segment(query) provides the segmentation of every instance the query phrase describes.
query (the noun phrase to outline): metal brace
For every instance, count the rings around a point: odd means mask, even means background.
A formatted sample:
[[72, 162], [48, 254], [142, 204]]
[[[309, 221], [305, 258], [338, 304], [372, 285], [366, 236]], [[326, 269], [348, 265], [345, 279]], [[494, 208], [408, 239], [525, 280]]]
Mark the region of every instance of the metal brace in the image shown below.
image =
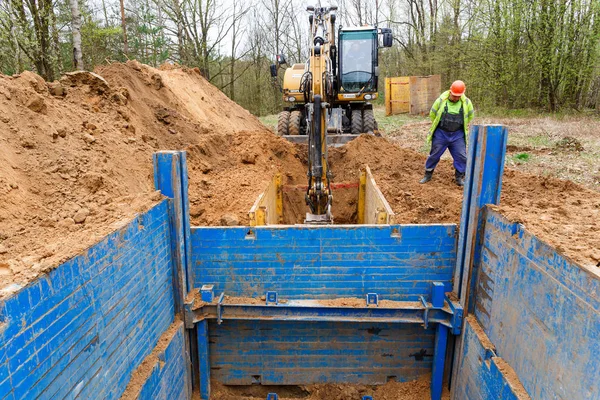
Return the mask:
[[444, 300], [446, 300], [452, 312], [452, 324], [451, 333], [454, 335], [459, 335], [462, 329], [463, 309], [461, 308], [456, 308], [450, 299], [446, 295]]
[[425, 308], [423, 317], [424, 321], [424, 328], [427, 329], [428, 329], [428, 315], [430, 307], [424, 297], [425, 296], [420, 296], [420, 300]]
[[217, 308], [217, 321], [218, 325], [221, 325], [222, 321], [222, 305], [224, 298], [224, 291], [220, 296], [218, 301]]
[[266, 303], [267, 305], [272, 304], [277, 305], [278, 303], [278, 296], [276, 291], [267, 291], [266, 294]]
[[368, 293], [366, 296], [366, 305], [369, 306], [371, 305], [378, 306], [378, 294], [376, 293]]
[[203, 285], [201, 288], [201, 297], [202, 301], [209, 303], [211, 303], [214, 299], [214, 285]]

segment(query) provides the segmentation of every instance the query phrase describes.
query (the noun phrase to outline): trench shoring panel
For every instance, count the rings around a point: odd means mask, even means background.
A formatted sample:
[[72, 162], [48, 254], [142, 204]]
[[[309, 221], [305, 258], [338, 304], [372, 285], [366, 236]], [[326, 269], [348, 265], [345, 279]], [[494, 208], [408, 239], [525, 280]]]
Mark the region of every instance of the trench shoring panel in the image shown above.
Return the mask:
[[246, 385], [260, 383], [266, 385], [290, 385], [333, 382], [342, 383], [385, 384], [389, 378], [404, 381], [415, 379], [431, 372], [435, 329], [426, 330], [415, 324], [312, 322], [301, 323], [289, 321], [225, 321], [220, 325], [211, 321], [209, 327], [211, 377], [225, 384]]
[[196, 289], [206, 284], [214, 284], [217, 295], [224, 291], [226, 295], [237, 296], [260, 297], [267, 291], [276, 291], [283, 299], [326, 299], [342, 297], [362, 297], [368, 293], [377, 293], [383, 300], [403, 300], [418, 301], [420, 296], [430, 296], [432, 281], [443, 282], [449, 290], [456, 260], [455, 225], [388, 225], [384, 226], [324, 226], [320, 227], [298, 226], [276, 227], [223, 227], [192, 228], [192, 265]]
[[[214, 285], [215, 294], [260, 298], [267, 291], [276, 291], [280, 299], [330, 299], [348, 297], [365, 298], [366, 293], [378, 293], [380, 300], [419, 301], [420, 297], [430, 298], [433, 282], [441, 282], [450, 291], [456, 256], [456, 227], [452, 225], [366, 225], [362, 226], [313, 226], [192, 228], [192, 265], [196, 288], [207, 284]], [[211, 320], [208, 331], [211, 376], [224, 384], [305, 384], [323, 382], [341, 382], [375, 384], [385, 383], [387, 379], [410, 380], [431, 372], [435, 335], [435, 325], [427, 329], [418, 324], [281, 321], [246, 321], [225, 319], [221, 325]]]
[[522, 225], [510, 221], [494, 210], [487, 209], [484, 238], [481, 248], [481, 262], [475, 297], [475, 314], [495, 347], [498, 355], [504, 359], [513, 367], [532, 399], [563, 398], [596, 398], [600, 393], [600, 382], [597, 378], [600, 374], [600, 278], [598, 274], [576, 264], [560, 254], [557, 250], [526, 231]]

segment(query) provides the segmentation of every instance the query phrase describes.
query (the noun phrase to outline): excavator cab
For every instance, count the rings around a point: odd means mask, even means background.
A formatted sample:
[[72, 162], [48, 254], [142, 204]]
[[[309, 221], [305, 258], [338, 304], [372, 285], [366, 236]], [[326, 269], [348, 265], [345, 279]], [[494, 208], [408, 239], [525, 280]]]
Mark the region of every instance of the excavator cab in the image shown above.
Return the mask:
[[[355, 28], [351, 30], [347, 29], [340, 29], [338, 46], [339, 62], [338, 60], [339, 71], [338, 92], [339, 100], [350, 99], [362, 99], [364, 93], [373, 95], [377, 90], [378, 66], [378, 58], [377, 54], [378, 46], [378, 34], [376, 28]], [[348, 94], [355, 94], [355, 96], [343, 96]]]

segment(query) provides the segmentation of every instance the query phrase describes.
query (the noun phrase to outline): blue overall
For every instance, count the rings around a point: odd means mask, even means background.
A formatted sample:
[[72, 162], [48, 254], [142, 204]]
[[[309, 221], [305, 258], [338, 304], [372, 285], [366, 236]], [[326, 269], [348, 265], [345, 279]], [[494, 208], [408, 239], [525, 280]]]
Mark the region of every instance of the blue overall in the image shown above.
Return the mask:
[[437, 165], [441, 157], [448, 148], [454, 160], [453, 165], [457, 172], [464, 174], [466, 169], [466, 161], [467, 163], [466, 151], [465, 134], [463, 129], [453, 132], [448, 132], [443, 130], [439, 127], [437, 127], [433, 134], [431, 149], [429, 157], [427, 159], [425, 167], [426, 171], [433, 171]]

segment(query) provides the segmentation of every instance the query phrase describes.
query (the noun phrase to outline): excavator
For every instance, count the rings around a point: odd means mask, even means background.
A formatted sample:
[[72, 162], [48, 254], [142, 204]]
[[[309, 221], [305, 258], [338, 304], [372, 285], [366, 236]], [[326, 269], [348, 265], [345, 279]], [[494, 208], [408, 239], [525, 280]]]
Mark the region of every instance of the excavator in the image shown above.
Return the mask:
[[[282, 89], [284, 100], [288, 105], [279, 115], [277, 133], [289, 139], [306, 138], [308, 143], [308, 185], [305, 199], [310, 211], [306, 215], [305, 224], [333, 224], [332, 207], [331, 175], [327, 161], [327, 145], [344, 143], [363, 133], [377, 134], [377, 126], [370, 101], [377, 98], [379, 34], [383, 36], [383, 47], [391, 47], [393, 39], [391, 29], [372, 26], [347, 28], [340, 27], [336, 35], [335, 24], [337, 7], [318, 7], [308, 6], [311, 37], [309, 58], [305, 64], [295, 64], [285, 70]], [[286, 63], [284, 55], [277, 55], [275, 64], [271, 65], [271, 76], [276, 79], [279, 67]]]

